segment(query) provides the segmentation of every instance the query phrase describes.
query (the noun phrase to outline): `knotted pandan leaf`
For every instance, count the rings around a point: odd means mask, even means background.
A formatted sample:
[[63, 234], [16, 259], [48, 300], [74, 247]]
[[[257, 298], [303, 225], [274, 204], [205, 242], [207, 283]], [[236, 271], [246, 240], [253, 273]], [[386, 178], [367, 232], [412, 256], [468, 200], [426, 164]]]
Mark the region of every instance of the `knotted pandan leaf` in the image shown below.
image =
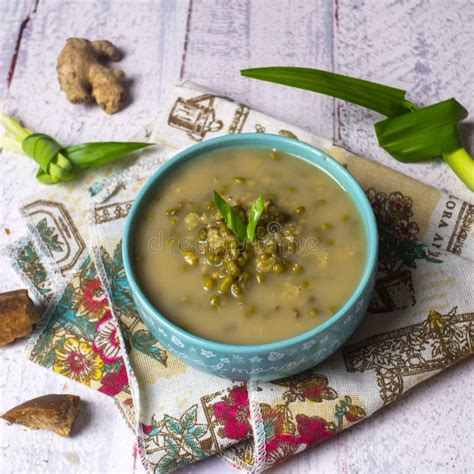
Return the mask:
[[0, 149], [5, 149], [17, 153], [24, 153], [34, 159], [39, 166], [36, 176], [41, 183], [51, 184], [69, 180], [75, 177], [79, 171], [100, 166], [118, 159], [137, 150], [153, 145], [153, 143], [131, 142], [96, 142], [64, 147], [52, 137], [43, 133], [34, 133], [30, 130], [23, 127], [17, 119], [0, 112], [0, 123], [5, 129], [4, 133], [0, 135]]
[[33, 133], [22, 140], [22, 148], [24, 153], [31, 157], [37, 162], [40, 167], [36, 176], [38, 180], [44, 184], [51, 184], [72, 179], [75, 175], [77, 171], [100, 166], [120, 158], [132, 152], [153, 145], [149, 143], [133, 142], [96, 142], [70, 146], [64, 148], [54, 139], [46, 134], [38, 133]]
[[40, 167], [36, 176], [39, 181], [45, 184], [50, 184], [71, 179], [74, 175], [73, 168], [69, 160], [61, 153], [62, 147], [58, 142], [48, 135], [40, 133], [33, 133], [25, 138], [22, 142], [22, 148], [25, 153], [36, 161]]

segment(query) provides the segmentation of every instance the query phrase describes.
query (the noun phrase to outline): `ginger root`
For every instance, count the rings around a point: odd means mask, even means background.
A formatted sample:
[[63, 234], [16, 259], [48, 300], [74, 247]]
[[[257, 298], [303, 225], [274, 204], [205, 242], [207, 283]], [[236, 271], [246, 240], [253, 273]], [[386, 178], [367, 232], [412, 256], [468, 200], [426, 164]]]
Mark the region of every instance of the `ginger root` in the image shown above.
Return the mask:
[[72, 395], [60, 394], [51, 394], [49, 395], [41, 396], [23, 403], [11, 409], [0, 417], [11, 423], [16, 423], [21, 424], [31, 429], [44, 429], [53, 431], [62, 436], [67, 437], [71, 436], [72, 426], [80, 408], [80, 397]]
[[119, 61], [122, 57], [120, 51], [110, 42], [105, 40], [91, 41], [81, 38], [69, 38], [58, 57], [57, 66], [58, 77], [61, 88], [66, 94], [69, 101], [76, 104], [85, 102], [93, 98], [98, 105], [108, 114], [113, 114], [121, 109], [125, 101], [126, 95], [123, 83], [124, 75], [123, 71], [111, 68], [103, 64], [103, 60]]
[[33, 303], [29, 297], [27, 289], [22, 289], [4, 293], [0, 293], [0, 346], [8, 344], [22, 337], [27, 337], [31, 335], [33, 325], [39, 321], [40, 316]]

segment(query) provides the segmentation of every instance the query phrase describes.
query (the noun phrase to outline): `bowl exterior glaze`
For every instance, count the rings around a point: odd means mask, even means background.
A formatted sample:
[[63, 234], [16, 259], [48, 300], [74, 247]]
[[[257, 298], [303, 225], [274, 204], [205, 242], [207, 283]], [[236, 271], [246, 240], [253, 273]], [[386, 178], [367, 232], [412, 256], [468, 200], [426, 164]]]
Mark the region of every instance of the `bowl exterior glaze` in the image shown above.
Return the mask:
[[[336, 351], [353, 334], [366, 312], [374, 286], [378, 246], [377, 229], [373, 212], [364, 192], [349, 172], [323, 151], [302, 142], [290, 138], [267, 134], [235, 134], [209, 140], [190, 147], [174, 156], [152, 176], [139, 193], [130, 211], [126, 224], [123, 243], [123, 259], [126, 274], [136, 306], [145, 324], [162, 345], [188, 365], [203, 371], [231, 379], [244, 381], [251, 380], [269, 381], [299, 373], [320, 363]], [[339, 311], [324, 323], [309, 331], [285, 340], [259, 345], [230, 345], [207, 340], [190, 334], [166, 319], [148, 300], [138, 284], [133, 268], [133, 245], [134, 231], [141, 209], [148, 200], [159, 181], [183, 163], [215, 150], [226, 148], [253, 147], [279, 150], [318, 166], [332, 176], [349, 194], [358, 208], [364, 224], [367, 242], [366, 262], [361, 280], [353, 295]]]

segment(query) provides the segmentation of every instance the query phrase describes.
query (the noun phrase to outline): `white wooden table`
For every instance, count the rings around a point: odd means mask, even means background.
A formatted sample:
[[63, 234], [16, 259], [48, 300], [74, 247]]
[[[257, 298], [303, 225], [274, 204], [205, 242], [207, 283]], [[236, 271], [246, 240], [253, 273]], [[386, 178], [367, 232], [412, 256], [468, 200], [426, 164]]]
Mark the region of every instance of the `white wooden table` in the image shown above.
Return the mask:
[[[141, 125], [155, 117], [173, 84], [186, 78], [343, 144], [350, 149], [466, 199], [473, 199], [445, 165], [438, 163], [407, 166], [395, 162], [377, 146], [372, 127], [373, 113], [318, 95], [240, 78], [240, 68], [270, 65], [295, 65], [327, 69], [380, 81], [409, 90], [409, 97], [423, 105], [454, 96], [473, 112], [474, 56], [474, 4], [472, 0], [169, 0], [142, 1], [98, 0], [0, 0], [0, 86], [1, 108], [24, 119], [30, 128], [53, 135], [64, 143], [127, 138]], [[281, 473], [472, 472], [474, 438], [473, 423], [474, 363], [470, 359], [442, 376], [414, 389], [409, 396], [347, 432], [303, 454], [273, 471]], [[88, 404], [77, 436], [69, 439], [0, 424], [0, 470], [5, 473], [22, 472], [110, 473], [140, 471], [132, 436], [110, 399], [24, 360], [22, 341], [0, 350], [0, 412], [39, 394], [68, 392], [80, 395]], [[113, 40], [127, 54], [120, 65], [133, 80], [131, 105], [111, 118], [95, 107], [70, 105], [59, 90], [55, 69], [56, 57], [68, 36]], [[40, 189], [34, 178], [35, 164], [27, 158], [6, 159], [0, 155], [0, 243], [2, 247], [20, 235], [22, 226], [15, 206], [20, 198]], [[3, 258], [0, 262], [0, 292], [22, 286]], [[193, 466], [188, 472], [232, 472], [216, 457]], [[473, 148], [473, 118], [463, 129], [471, 152]]]

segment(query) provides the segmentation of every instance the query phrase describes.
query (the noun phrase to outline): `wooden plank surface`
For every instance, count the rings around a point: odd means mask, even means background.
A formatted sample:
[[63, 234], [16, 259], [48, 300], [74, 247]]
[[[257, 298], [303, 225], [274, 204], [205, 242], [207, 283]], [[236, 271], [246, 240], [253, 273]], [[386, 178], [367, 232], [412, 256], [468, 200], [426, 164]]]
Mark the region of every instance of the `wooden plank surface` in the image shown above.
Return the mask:
[[[372, 132], [373, 114], [318, 95], [242, 78], [239, 73], [240, 68], [270, 65], [298, 65], [328, 69], [389, 83], [411, 90], [410, 97], [424, 104], [454, 96], [473, 111], [473, 1], [415, 0], [238, 0], [70, 1], [48, 0], [0, 0], [0, 86], [1, 108], [23, 117], [30, 127], [50, 133], [63, 142], [128, 138], [140, 125], [155, 117], [173, 84], [182, 79], [192, 80], [282, 119], [339, 142], [371, 158], [397, 168], [435, 186], [450, 188], [465, 198], [467, 194], [442, 163], [409, 167], [395, 163], [377, 146]], [[468, 360], [452, 371], [414, 390], [411, 395], [355, 428], [273, 470], [280, 473], [419, 472], [467, 472], [472, 462], [473, 429], [470, 397], [474, 390], [474, 364]], [[23, 360], [21, 342], [0, 351], [0, 412], [25, 399], [45, 392], [74, 392], [87, 400], [87, 413], [77, 438], [69, 440], [0, 425], [0, 466], [3, 472], [139, 472], [131, 435], [110, 399]], [[56, 56], [68, 36], [111, 39], [126, 52], [120, 65], [133, 80], [131, 104], [122, 112], [109, 118], [97, 107], [69, 105], [59, 88], [55, 73]], [[20, 198], [40, 189], [34, 178], [35, 165], [29, 159], [3, 154], [0, 178], [0, 244], [2, 248], [24, 231], [15, 208]], [[0, 258], [0, 292], [20, 286], [20, 281], [7, 268], [5, 260]], [[187, 472], [232, 472], [217, 457], [190, 468]], [[466, 128], [472, 152], [472, 126]], [[13, 59], [16, 65], [8, 80]]]
[[18, 57], [18, 54], [24, 35], [34, 11], [36, 4], [34, 0], [17, 0], [19, 1], [2, 2], [2, 14], [0, 18], [0, 98], [3, 97], [4, 92], [6, 92], [8, 83], [12, 80]]
[[250, 2], [243, 0], [194, 1], [190, 17], [183, 76], [223, 94], [252, 105], [256, 109], [309, 130], [322, 136], [332, 137], [332, 130], [333, 99], [324, 96], [240, 77], [240, 69], [251, 67], [277, 65], [303, 65], [327, 69], [332, 69], [332, 5], [330, 1], [286, 0], [282, 1], [262, 0]]
[[[427, 105], [454, 97], [472, 113], [474, 109], [474, 53], [473, 42], [474, 2], [467, 0], [408, 0], [404, 1], [352, 0], [338, 0], [336, 29], [334, 40], [336, 72], [362, 77], [366, 79], [383, 82], [408, 91], [407, 97], [418, 105]], [[340, 102], [337, 108], [336, 140], [355, 152], [376, 160], [435, 187], [448, 190], [458, 197], [472, 200], [472, 193], [462, 184], [442, 161], [419, 164], [402, 164], [391, 158], [385, 151], [378, 147], [372, 124], [382, 117], [356, 106]], [[471, 116], [471, 125], [464, 128], [466, 141], [472, 151], [474, 140], [474, 129]]]

